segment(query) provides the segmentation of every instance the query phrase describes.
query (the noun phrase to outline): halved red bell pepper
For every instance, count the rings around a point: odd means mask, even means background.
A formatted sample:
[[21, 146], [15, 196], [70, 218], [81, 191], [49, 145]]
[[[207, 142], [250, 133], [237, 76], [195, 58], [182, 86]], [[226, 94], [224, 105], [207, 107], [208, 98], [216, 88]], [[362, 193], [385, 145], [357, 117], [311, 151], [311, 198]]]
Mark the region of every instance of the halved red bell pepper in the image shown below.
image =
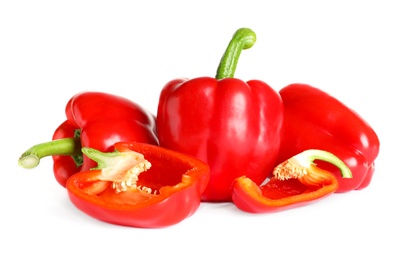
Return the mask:
[[276, 212], [298, 207], [312, 203], [327, 197], [335, 192], [338, 187], [338, 182], [335, 176], [331, 173], [316, 166], [314, 161], [321, 160], [328, 162], [338, 168], [342, 178], [352, 178], [352, 174], [350, 170], [339, 158], [328, 152], [320, 150], [307, 150], [285, 161], [273, 169], [273, 176], [269, 181], [259, 186], [247, 177], [243, 176], [236, 179], [233, 184], [233, 189], [232, 198], [235, 205], [241, 210], [252, 213], [263, 213]]
[[158, 145], [158, 140], [156, 134], [156, 129], [155, 116], [137, 104], [126, 98], [107, 93], [97, 92], [83, 92], [75, 95], [68, 101], [65, 110], [67, 118], [55, 131], [51, 142], [42, 143], [32, 147], [22, 154], [19, 160], [19, 165], [25, 168], [32, 168], [37, 166], [42, 158], [46, 156], [52, 156], [54, 163], [53, 169], [55, 178], [61, 185], [65, 187], [67, 179], [72, 175], [80, 171], [86, 171], [93, 167], [97, 164], [85, 156], [82, 156], [81, 147], [90, 147], [104, 152], [113, 151], [113, 144], [119, 141], [136, 141]]
[[83, 152], [91, 159], [98, 162], [98, 166], [90, 171], [78, 173], [69, 178], [66, 185], [70, 199], [75, 206], [86, 214], [102, 221], [118, 225], [148, 228], [164, 227], [175, 224], [194, 214], [200, 204], [200, 197], [207, 185], [209, 178], [209, 168], [207, 164], [193, 157], [157, 146], [148, 144], [133, 142], [119, 142], [114, 145], [116, 152], [103, 153], [97, 150], [89, 148], [83, 148]]
[[339, 182], [339, 187], [337, 192], [345, 192], [357, 189], [363, 189], [369, 185], [375, 169], [375, 160], [379, 154], [380, 143], [377, 135], [373, 129], [360, 115], [332, 96], [325, 92], [319, 89], [306, 84], [291, 84], [280, 90], [279, 92], [284, 103], [284, 113], [283, 132], [278, 160], [277, 164], [307, 149], [316, 149], [325, 150], [332, 153], [342, 160], [351, 170], [354, 175], [354, 178], [345, 179], [340, 176], [336, 167], [326, 162], [318, 162], [318, 166], [334, 173]]
[[263, 82], [258, 80], [242, 81], [233, 77], [241, 51], [252, 47], [257, 39], [254, 32], [247, 28], [242, 28], [236, 31], [225, 52], [218, 68], [216, 78], [204, 77], [189, 79], [176, 79], [167, 83], [162, 90], [160, 96], [157, 115], [157, 128], [160, 145], [175, 150], [194, 156], [208, 163], [210, 167], [211, 175], [209, 184], [202, 196], [202, 201], [231, 201], [231, 184], [235, 178], [244, 175], [259, 183], [263, 182], [274, 167], [279, 150], [280, 138], [283, 116], [283, 106], [279, 93]]

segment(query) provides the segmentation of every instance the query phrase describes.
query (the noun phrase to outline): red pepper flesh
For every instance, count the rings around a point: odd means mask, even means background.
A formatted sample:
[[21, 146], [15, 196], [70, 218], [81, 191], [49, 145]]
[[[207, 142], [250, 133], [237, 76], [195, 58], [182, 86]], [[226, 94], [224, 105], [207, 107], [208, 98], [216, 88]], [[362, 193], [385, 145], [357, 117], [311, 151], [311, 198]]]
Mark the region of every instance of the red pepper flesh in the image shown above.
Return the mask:
[[335, 192], [339, 186], [336, 177], [331, 173], [316, 166], [313, 160], [324, 160], [339, 168], [342, 178], [353, 178], [350, 169], [338, 158], [332, 154], [325, 151], [315, 150], [307, 150], [278, 165], [273, 171], [273, 175], [268, 182], [259, 186], [247, 177], [243, 176], [234, 180], [232, 198], [235, 205], [241, 210], [252, 213], [269, 213], [281, 211], [302, 206], [316, 202], [329, 196]]
[[332, 153], [342, 160], [351, 170], [355, 177], [350, 179], [341, 178], [336, 167], [326, 162], [318, 162], [318, 167], [333, 172], [338, 180], [339, 184], [338, 192], [344, 192], [363, 189], [370, 184], [375, 168], [375, 160], [379, 153], [380, 143], [377, 135], [371, 126], [359, 115], [354, 111], [335, 98], [321, 90], [305, 84], [292, 84], [280, 90], [280, 94], [284, 103], [284, 113], [283, 132], [278, 160], [277, 164], [307, 149], [316, 149], [325, 150]]
[[157, 128], [160, 145], [175, 150], [197, 157], [209, 165], [211, 175], [209, 184], [202, 196], [202, 201], [231, 201], [231, 186], [234, 179], [242, 175], [246, 175], [257, 183], [263, 182], [275, 165], [280, 143], [280, 138], [283, 115], [283, 107], [280, 95], [264, 82], [257, 80], [252, 80], [245, 82], [232, 77], [241, 51], [251, 47], [255, 41], [255, 33], [248, 28], [241, 28], [236, 32], [225, 53], [218, 68], [216, 78], [202, 77], [191, 79], [176, 79], [167, 83], [161, 91], [158, 108], [157, 119]]
[[[143, 143], [131, 142], [120, 142], [115, 144], [116, 152], [115, 157], [122, 157], [124, 153], [136, 152], [143, 156], [151, 165], [148, 170], [142, 172], [137, 176], [138, 180], [117, 184], [102, 177], [102, 171], [109, 167], [100, 163], [96, 169], [85, 172], [81, 172], [70, 177], [67, 183], [67, 188], [70, 200], [79, 209], [90, 216], [105, 222], [118, 225], [146, 228], [158, 228], [175, 224], [194, 214], [200, 204], [200, 197], [207, 185], [209, 178], [209, 168], [207, 164], [193, 157], [157, 146]], [[123, 167], [123, 162], [108, 168], [118, 175], [129, 170]], [[121, 187], [122, 191], [117, 191], [116, 186]], [[127, 188], [135, 184], [137, 188]], [[109, 171], [105, 175], [112, 175]]]

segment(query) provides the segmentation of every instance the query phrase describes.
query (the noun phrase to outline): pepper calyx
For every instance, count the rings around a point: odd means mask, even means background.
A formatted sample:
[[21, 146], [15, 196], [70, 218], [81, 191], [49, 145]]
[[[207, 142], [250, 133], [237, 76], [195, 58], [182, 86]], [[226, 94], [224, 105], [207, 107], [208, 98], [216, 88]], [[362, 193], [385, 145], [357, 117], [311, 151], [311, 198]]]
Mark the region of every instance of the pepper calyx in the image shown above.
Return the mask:
[[154, 193], [150, 188], [143, 186], [137, 186], [138, 177], [141, 173], [146, 171], [151, 168], [151, 163], [144, 158], [143, 154], [133, 151], [121, 152], [116, 150], [112, 152], [107, 152], [105, 153], [95, 149], [87, 147], [82, 148], [82, 153], [98, 163], [97, 167], [92, 168], [91, 170], [100, 170], [100, 174], [96, 177], [101, 181], [113, 182], [112, 186], [115, 192], [119, 193], [130, 189], [134, 189], [148, 193]]

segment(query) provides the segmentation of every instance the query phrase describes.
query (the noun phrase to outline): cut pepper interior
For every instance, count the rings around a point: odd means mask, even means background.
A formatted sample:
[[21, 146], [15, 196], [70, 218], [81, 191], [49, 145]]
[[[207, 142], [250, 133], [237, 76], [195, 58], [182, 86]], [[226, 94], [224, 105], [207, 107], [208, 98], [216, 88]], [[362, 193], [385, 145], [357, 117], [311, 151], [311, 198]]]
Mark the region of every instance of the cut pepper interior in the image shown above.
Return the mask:
[[[85, 155], [98, 163], [97, 167], [92, 169], [91, 174], [86, 175], [86, 180], [78, 179], [77, 177], [76, 183], [77, 187], [83, 192], [89, 195], [96, 196], [108, 203], [121, 204], [135, 204], [149, 199], [160, 194], [160, 188], [168, 186], [173, 187], [182, 182], [183, 175], [188, 169], [184, 166], [179, 165], [169, 168], [165, 167], [163, 160], [153, 160], [153, 163], [147, 160], [144, 155], [138, 152], [130, 150], [122, 152], [117, 151], [106, 153], [101, 152], [95, 149], [85, 147], [82, 150]], [[151, 166], [155, 164], [155, 168]]]
[[340, 169], [341, 175], [345, 178], [353, 178], [350, 169], [338, 158], [332, 154], [321, 150], [307, 150], [278, 165], [273, 171], [273, 177], [260, 186], [256, 184], [250, 179], [243, 176], [236, 179], [233, 185], [233, 201], [237, 207], [245, 211], [257, 213], [260, 212], [272, 212], [284, 210], [293, 207], [304, 205], [310, 203], [328, 196], [336, 191], [338, 187], [338, 182], [336, 178], [332, 173], [317, 167], [313, 161], [317, 159], [326, 161], [332, 163]]
[[193, 214], [199, 206], [201, 201], [201, 196], [207, 185], [210, 177], [209, 166], [205, 163], [193, 157], [154, 145], [134, 142], [119, 142], [114, 145], [116, 152], [103, 153], [89, 149], [84, 149], [82, 154], [99, 163], [97, 167], [85, 172], [79, 172], [68, 179], [66, 187], [71, 201], [77, 208], [91, 216], [106, 222], [122, 225], [141, 227], [160, 227], [177, 223]]

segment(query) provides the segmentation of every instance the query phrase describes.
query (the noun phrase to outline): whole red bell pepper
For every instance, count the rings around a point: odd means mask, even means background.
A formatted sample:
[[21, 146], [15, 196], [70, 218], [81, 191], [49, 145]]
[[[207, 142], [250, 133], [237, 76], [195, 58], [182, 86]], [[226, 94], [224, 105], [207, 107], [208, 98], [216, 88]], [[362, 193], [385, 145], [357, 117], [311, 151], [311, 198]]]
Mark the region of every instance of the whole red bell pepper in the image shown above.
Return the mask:
[[154, 228], [163, 227], [175, 224], [194, 214], [201, 202], [200, 197], [207, 185], [209, 178], [209, 168], [207, 164], [193, 157], [157, 146], [143, 143], [131, 142], [120, 142], [115, 144], [116, 151], [106, 153], [90, 148], [82, 148], [83, 152], [90, 158], [98, 163], [97, 167], [89, 171], [77, 173], [68, 179], [66, 187], [71, 201], [79, 209], [90, 216], [105, 222], [119, 225], [146, 228]]
[[222, 58], [215, 78], [205, 77], [190, 79], [176, 79], [169, 82], [165, 85], [160, 94], [157, 116], [157, 129], [160, 146], [175, 150], [194, 156], [207, 163], [210, 167], [210, 181], [202, 197], [202, 201], [231, 201], [231, 186], [234, 178], [245, 175], [257, 183], [262, 183], [274, 167], [280, 146], [280, 138], [283, 116], [283, 104], [278, 92], [262, 81], [252, 80], [246, 82], [233, 77], [241, 51], [252, 47], [257, 39], [254, 32], [246, 27], [237, 30], [229, 44]]
[[267, 182], [259, 186], [247, 177], [243, 176], [236, 179], [233, 184], [233, 191], [232, 196], [234, 204], [241, 210], [252, 213], [268, 213], [281, 211], [310, 204], [327, 197], [334, 193], [338, 188], [339, 184], [334, 174], [330, 172], [317, 167], [314, 161], [318, 160], [325, 161], [333, 165], [339, 169], [339, 175], [343, 178], [349, 179], [353, 177], [350, 169], [338, 158], [334, 155], [326, 151], [318, 150], [306, 150], [283, 162], [274, 168], [273, 173], [273, 177]]
[[336, 167], [326, 162], [318, 162], [318, 166], [334, 173], [339, 182], [339, 187], [337, 192], [345, 192], [357, 189], [362, 189], [368, 186], [372, 178], [375, 167], [375, 160], [379, 154], [380, 143], [377, 135], [373, 129], [360, 115], [332, 96], [325, 92], [317, 88], [304, 84], [291, 84], [280, 90], [279, 92], [284, 103], [284, 115], [283, 132], [279, 155], [277, 164], [307, 149], [318, 149], [325, 150], [332, 153], [342, 160], [352, 171], [354, 178], [345, 179], [341, 178]]
[[158, 140], [156, 134], [156, 129], [155, 116], [137, 104], [125, 98], [107, 93], [97, 92], [83, 92], [75, 95], [68, 101], [65, 111], [67, 118], [55, 131], [51, 142], [42, 143], [32, 147], [22, 154], [19, 160], [19, 165], [25, 168], [32, 168], [37, 166], [42, 158], [46, 156], [52, 156], [54, 162], [53, 167], [54, 175], [56, 179], [61, 185], [65, 187], [67, 179], [74, 174], [80, 171], [86, 171], [93, 167], [97, 163], [82, 155], [81, 147], [90, 147], [105, 152], [112, 151], [114, 143], [121, 141], [135, 141], [153, 144], [158, 144]]

